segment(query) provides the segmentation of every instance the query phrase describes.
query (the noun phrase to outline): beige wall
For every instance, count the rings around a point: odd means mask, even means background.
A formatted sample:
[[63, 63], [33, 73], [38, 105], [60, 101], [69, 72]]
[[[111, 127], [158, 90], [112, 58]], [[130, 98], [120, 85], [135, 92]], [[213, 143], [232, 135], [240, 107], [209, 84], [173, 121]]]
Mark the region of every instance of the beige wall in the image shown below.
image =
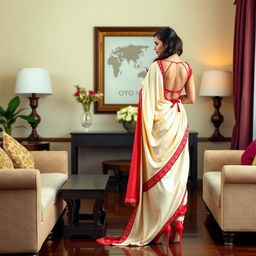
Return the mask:
[[[232, 44], [235, 7], [232, 0], [161, 0], [157, 1], [149, 0], [131, 1], [113, 0], [103, 1], [69, 0], [0, 0], [0, 36], [1, 40], [0, 61], [0, 105], [4, 107], [14, 94], [16, 72], [19, 67], [45, 67], [50, 71], [53, 85], [53, 95], [40, 98], [38, 111], [42, 119], [38, 129], [40, 135], [46, 137], [68, 137], [70, 131], [81, 130], [80, 121], [82, 111], [81, 106], [71, 97], [74, 90], [73, 85], [78, 83], [92, 89], [94, 85], [93, 76], [94, 61], [93, 56], [93, 26], [171, 26], [178, 32], [184, 42], [184, 51], [183, 58], [190, 62], [194, 71], [197, 93], [199, 89], [200, 79], [202, 72], [209, 69], [224, 69], [231, 70], [232, 62]], [[199, 132], [199, 136], [210, 136], [213, 130], [209, 117], [213, 112], [212, 99], [199, 97], [193, 106], [186, 106], [191, 129]], [[93, 116], [92, 130], [120, 130], [124, 129], [115, 120], [115, 115], [98, 114]], [[221, 131], [226, 136], [230, 136], [234, 122], [233, 115], [233, 104], [231, 99], [225, 99], [221, 110], [225, 118]], [[31, 130], [18, 129], [12, 133], [17, 136], [27, 136]], [[28, 102], [25, 97], [21, 97], [23, 106], [28, 107]], [[212, 144], [217, 148], [221, 144]]]

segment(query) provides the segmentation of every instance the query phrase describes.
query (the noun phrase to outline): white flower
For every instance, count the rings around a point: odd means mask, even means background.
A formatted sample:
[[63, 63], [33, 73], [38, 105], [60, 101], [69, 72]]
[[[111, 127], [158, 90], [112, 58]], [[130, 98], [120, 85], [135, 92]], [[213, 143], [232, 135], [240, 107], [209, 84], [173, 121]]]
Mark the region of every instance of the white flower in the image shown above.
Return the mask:
[[130, 113], [129, 113], [126, 115], [126, 119], [124, 119], [128, 122], [130, 122], [132, 119], [132, 117]]
[[124, 108], [123, 108], [118, 111], [117, 112], [116, 118], [118, 122], [122, 123], [123, 122], [129, 123], [133, 123], [137, 121], [137, 107], [129, 106]]

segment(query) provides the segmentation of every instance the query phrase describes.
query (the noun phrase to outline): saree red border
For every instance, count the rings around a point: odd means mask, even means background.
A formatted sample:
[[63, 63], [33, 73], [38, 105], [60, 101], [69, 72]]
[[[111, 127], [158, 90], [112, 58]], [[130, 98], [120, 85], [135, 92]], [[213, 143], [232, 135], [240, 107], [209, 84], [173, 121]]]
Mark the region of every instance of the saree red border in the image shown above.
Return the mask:
[[125, 241], [129, 235], [133, 226], [137, 212], [138, 207], [136, 207], [133, 211], [131, 215], [127, 225], [121, 237], [110, 237], [112, 236], [100, 238], [96, 239], [97, 242], [101, 244], [108, 245], [115, 244], [119, 244]]
[[150, 189], [169, 172], [171, 168], [174, 164], [183, 150], [187, 142], [189, 134], [189, 126], [187, 126], [185, 133], [182, 140], [179, 145], [175, 152], [170, 159], [162, 169], [153, 176], [147, 181], [143, 184], [143, 192], [144, 192]]
[[125, 200], [125, 204], [128, 204], [134, 207], [138, 205], [139, 201], [141, 181], [140, 180], [140, 171], [139, 173], [141, 160], [142, 134], [142, 93], [140, 89], [139, 98], [138, 111], [136, 128], [135, 132], [133, 149], [132, 154], [132, 158], [129, 176], [126, 193]]

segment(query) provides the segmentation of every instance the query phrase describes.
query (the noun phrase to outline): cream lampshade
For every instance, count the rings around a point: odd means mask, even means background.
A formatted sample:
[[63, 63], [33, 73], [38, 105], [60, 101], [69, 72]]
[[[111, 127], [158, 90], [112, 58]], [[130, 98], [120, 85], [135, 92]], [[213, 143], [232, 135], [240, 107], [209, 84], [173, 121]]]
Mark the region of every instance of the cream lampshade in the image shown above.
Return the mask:
[[213, 96], [211, 97], [217, 96], [224, 97], [228, 97], [232, 96], [232, 79], [231, 74], [233, 74], [229, 71], [213, 70], [209, 70], [211, 71], [205, 71], [202, 76], [200, 90], [200, 96]]
[[28, 138], [28, 140], [33, 141], [39, 141], [39, 136], [36, 130], [37, 126], [41, 120], [41, 119], [36, 110], [38, 103], [38, 99], [37, 95], [47, 95], [52, 94], [52, 89], [50, 75], [46, 69], [42, 68], [37, 68], [33, 67], [31, 68], [23, 68], [19, 69], [17, 73], [15, 94], [20, 95], [25, 95], [29, 98], [32, 111], [30, 115], [36, 119], [36, 123], [31, 124], [32, 128], [32, 132]]
[[215, 108], [215, 113], [211, 116], [211, 120], [215, 128], [215, 130], [213, 134], [209, 139], [209, 140], [216, 141], [220, 141], [224, 140], [224, 136], [220, 134], [219, 128], [224, 119], [223, 115], [221, 114], [219, 110], [221, 106], [221, 103], [222, 97], [228, 97], [232, 96], [232, 74], [230, 71], [214, 70], [208, 70], [210, 71], [205, 71], [202, 76], [200, 88], [200, 96], [209, 96], [213, 98], [213, 104]]

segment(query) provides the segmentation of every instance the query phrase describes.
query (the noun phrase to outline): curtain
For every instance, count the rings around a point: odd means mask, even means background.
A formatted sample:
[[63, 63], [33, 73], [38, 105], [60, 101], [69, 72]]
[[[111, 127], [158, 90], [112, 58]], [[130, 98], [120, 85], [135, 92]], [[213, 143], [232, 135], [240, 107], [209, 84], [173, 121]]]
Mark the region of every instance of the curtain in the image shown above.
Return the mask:
[[233, 131], [231, 142], [231, 149], [244, 149], [252, 141], [253, 113], [254, 66], [255, 40], [255, 12], [256, 0], [236, 0], [236, 14], [235, 19], [234, 40], [233, 63], [233, 86], [234, 104], [235, 124]]
[[[253, 140], [256, 140], [256, 32], [255, 34], [255, 48], [254, 65], [254, 98], [253, 103], [254, 101], [253, 119]], [[256, 14], [255, 16], [255, 27], [256, 25]]]

